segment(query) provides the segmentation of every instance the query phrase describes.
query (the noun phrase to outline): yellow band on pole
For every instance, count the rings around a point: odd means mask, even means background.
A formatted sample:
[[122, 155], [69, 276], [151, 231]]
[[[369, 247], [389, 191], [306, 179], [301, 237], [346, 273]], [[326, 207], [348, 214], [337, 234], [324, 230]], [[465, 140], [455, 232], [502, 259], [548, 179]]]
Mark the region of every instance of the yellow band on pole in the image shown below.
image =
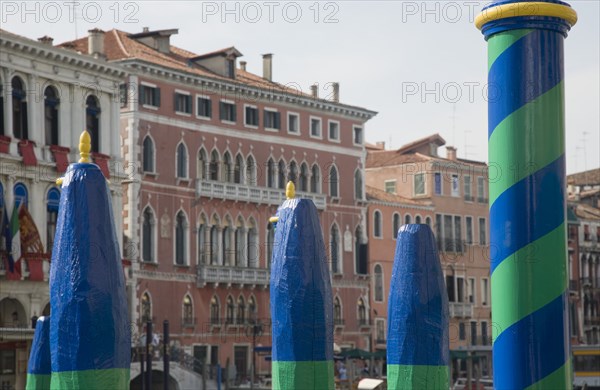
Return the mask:
[[488, 8], [480, 13], [475, 19], [475, 24], [478, 29], [482, 29], [483, 25], [489, 22], [513, 17], [534, 16], [540, 16], [561, 18], [566, 21], [572, 26], [576, 24], [578, 19], [576, 11], [568, 6], [558, 4], [542, 2], [518, 2], [516, 3], [504, 4]]

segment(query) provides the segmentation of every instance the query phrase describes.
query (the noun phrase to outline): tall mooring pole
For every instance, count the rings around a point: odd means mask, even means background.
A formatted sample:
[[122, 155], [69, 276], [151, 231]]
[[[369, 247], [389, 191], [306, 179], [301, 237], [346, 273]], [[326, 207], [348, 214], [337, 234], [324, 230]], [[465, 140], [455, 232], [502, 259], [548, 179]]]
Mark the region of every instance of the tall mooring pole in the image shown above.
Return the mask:
[[530, 1], [498, 0], [483, 9], [474, 21], [488, 42], [488, 110], [489, 163], [490, 167], [490, 241], [492, 301], [492, 319], [495, 326], [493, 348], [495, 389], [529, 389], [572, 388], [572, 380], [569, 342], [566, 200], [564, 93], [564, 41], [569, 30], [577, 21], [576, 12], [566, 3], [556, 0]]

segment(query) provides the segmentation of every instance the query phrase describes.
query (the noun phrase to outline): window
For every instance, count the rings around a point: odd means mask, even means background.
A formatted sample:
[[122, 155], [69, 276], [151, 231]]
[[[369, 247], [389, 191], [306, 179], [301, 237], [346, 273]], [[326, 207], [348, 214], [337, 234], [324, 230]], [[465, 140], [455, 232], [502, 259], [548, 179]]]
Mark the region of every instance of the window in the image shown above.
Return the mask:
[[379, 318], [375, 320], [376, 322], [376, 344], [385, 344], [385, 320], [383, 319]]
[[359, 325], [367, 325], [367, 316], [366, 307], [363, 299], [359, 298], [357, 305], [358, 311], [357, 309], [358, 319]]
[[232, 160], [231, 156], [229, 152], [225, 152], [223, 159], [223, 175], [222, 180], [226, 182], [233, 182], [233, 173]]
[[462, 220], [461, 216], [457, 216], [436, 214], [436, 238], [439, 251], [462, 253], [463, 249], [462, 240], [462, 229], [461, 231]]
[[213, 296], [211, 300], [210, 319], [211, 324], [216, 325], [220, 323], [220, 307], [219, 302], [216, 296]]
[[287, 171], [285, 162], [283, 160], [279, 160], [278, 165], [278, 188], [281, 189], [285, 189], [286, 185], [286, 177]]
[[206, 231], [207, 231], [205, 223], [202, 221], [198, 227], [197, 236], [197, 252], [198, 250], [197, 263], [200, 264], [207, 264], [207, 256], [206, 235]]
[[308, 168], [306, 164], [302, 163], [300, 170], [300, 174], [298, 182], [298, 190], [303, 192], [307, 192], [308, 190]]
[[152, 139], [148, 136], [145, 136], [143, 143], [143, 172], [154, 172], [154, 157], [155, 159], [154, 143]]
[[228, 101], [221, 101], [220, 104], [220, 121], [235, 123], [236, 121], [236, 107], [235, 103]]
[[471, 245], [473, 242], [473, 234], [472, 217], [468, 216], [466, 218], [465, 216], [466, 234], [466, 244]]
[[190, 95], [186, 93], [175, 92], [174, 97], [174, 107], [176, 113], [191, 114], [192, 112], [192, 99]]
[[300, 130], [300, 118], [298, 114], [292, 113], [288, 113], [288, 132], [290, 133], [299, 134]]
[[431, 219], [430, 217], [426, 217], [425, 223], [430, 227], [431, 227]]
[[354, 126], [353, 127], [353, 141], [355, 145], [362, 145], [363, 143], [363, 131], [362, 127]]
[[273, 251], [274, 243], [275, 230], [272, 223], [270, 221], [267, 226], [267, 232], [266, 236], [267, 240], [266, 245], [266, 251], [267, 257], [266, 262], [268, 267], [270, 268], [270, 263], [271, 265]]
[[199, 152], [198, 154], [197, 171], [197, 177], [200, 179], [204, 180], [208, 179], [208, 164], [206, 151], [202, 148]]
[[482, 288], [481, 295], [481, 301], [483, 306], [488, 306], [489, 297], [488, 286], [488, 279], [486, 278], [482, 278], [481, 281]]
[[334, 325], [343, 325], [342, 309], [341, 304], [340, 298], [336, 296], [334, 300]]
[[226, 318], [226, 324], [233, 324], [234, 322], [234, 316], [235, 308], [233, 298], [230, 296], [227, 297]]
[[374, 237], [378, 238], [382, 238], [382, 216], [380, 211], [376, 210], [374, 213], [373, 224], [373, 233]]
[[393, 239], [396, 239], [400, 228], [401, 223], [401, 219], [400, 214], [396, 213], [394, 213], [393, 218], [393, 233], [392, 235]]
[[270, 158], [267, 163], [267, 187], [271, 188], [275, 188], [275, 181], [276, 177], [275, 170], [275, 165], [274, 161]]
[[407, 225], [412, 223], [412, 218], [410, 214], [406, 214], [405, 216], [404, 223], [405, 224]]
[[384, 189], [386, 193], [395, 194], [396, 194], [396, 185], [397, 181], [395, 180], [386, 180], [384, 183]]
[[479, 218], [479, 241], [482, 246], [487, 244], [486, 233], [486, 219], [484, 218]]
[[339, 126], [340, 126], [339, 122], [335, 121], [329, 121], [328, 124], [329, 130], [328, 134], [329, 136], [329, 140], [338, 141], [340, 140], [340, 135]]
[[252, 295], [248, 301], [248, 317], [249, 321], [254, 322], [256, 321], [257, 317], [257, 307], [255, 299]]
[[197, 98], [197, 116], [199, 117], [206, 118], [208, 119], [212, 117], [212, 102], [210, 98], [201, 96]]
[[59, 204], [60, 200], [60, 191], [56, 188], [51, 188], [47, 194], [47, 222], [46, 220], [47, 227], [47, 243], [46, 247], [48, 253], [51, 253], [53, 246], [56, 229], [56, 225], [58, 213]]
[[220, 246], [222, 253], [223, 264], [231, 266], [235, 265], [230, 261], [229, 253], [230, 255], [231, 251], [231, 244], [230, 237], [232, 229], [226, 225], [222, 230], [221, 241], [221, 246]]
[[23, 81], [18, 76], [14, 76], [11, 83], [12, 89], [12, 106], [13, 128], [13, 134], [16, 139], [28, 139], [28, 121], [27, 108], [26, 93]]
[[446, 275], [446, 285], [448, 298], [449, 302], [456, 302], [455, 283], [455, 276], [453, 275]]
[[458, 276], [457, 278], [456, 276], [457, 292], [457, 301], [461, 303], [465, 301], [465, 284], [464, 277], [462, 277]]
[[257, 185], [256, 164], [254, 159], [252, 156], [248, 156], [247, 160], [246, 161], [246, 181], [248, 185], [256, 186]]
[[481, 345], [491, 345], [491, 340], [488, 339], [488, 325], [487, 321], [482, 321], [481, 324]]
[[3, 99], [4, 92], [2, 84], [0, 80], [0, 135], [5, 135], [4, 120], [4, 97]]
[[338, 172], [335, 166], [330, 167], [329, 178], [329, 184], [330, 196], [333, 197], [338, 197], [339, 195], [338, 180]]
[[246, 252], [248, 259], [248, 266], [252, 268], [257, 268], [259, 265], [259, 243], [258, 232], [255, 227], [248, 228], [247, 237], [247, 247]]
[[471, 324], [471, 345], [477, 345], [477, 322], [475, 321], [471, 321], [470, 326]]
[[183, 211], [179, 211], [176, 217], [175, 236], [175, 263], [178, 265], [184, 265], [187, 263], [185, 258], [187, 249], [186, 235], [187, 227], [187, 221]]
[[209, 176], [210, 180], [216, 181], [219, 180], [219, 160], [220, 160], [218, 152], [214, 149], [211, 154], [211, 160], [209, 164]]
[[319, 168], [317, 164], [314, 164], [311, 169], [311, 189], [310, 189], [312, 193], [319, 193], [320, 191], [320, 172]]
[[155, 219], [152, 210], [148, 207], [143, 211], [142, 232], [142, 261], [147, 262], [154, 262], [154, 239], [155, 235], [154, 231], [155, 227]]
[[467, 175], [468, 176], [464, 176], [464, 197], [466, 201], [472, 201], [471, 179], [471, 176]]
[[354, 181], [355, 199], [360, 200], [364, 199], [363, 192], [363, 184], [362, 175], [360, 171], [361, 170], [356, 170], [354, 176]]
[[155, 86], [143, 85], [143, 83], [140, 87], [140, 100], [143, 106], [158, 107], [160, 106], [160, 89]]
[[241, 184], [243, 181], [243, 177], [242, 175], [244, 171], [243, 164], [244, 166], [244, 161], [243, 157], [239, 154], [237, 154], [235, 161], [235, 163], [233, 173], [233, 179], [234, 183]]
[[337, 225], [333, 225], [330, 232], [330, 249], [331, 269], [333, 274], [337, 274], [341, 273], [341, 270], [339, 262], [340, 261], [339, 250], [340, 235]]
[[474, 304], [475, 302], [476, 293], [475, 278], [469, 278], [468, 281], [468, 297], [467, 295], [468, 302]]
[[193, 308], [192, 301], [189, 295], [186, 295], [183, 300], [183, 325], [186, 326], [192, 325], [194, 324], [193, 313]]
[[273, 110], [265, 109], [264, 112], [264, 127], [267, 129], [279, 130], [281, 126], [280, 116], [281, 116], [279, 112]]
[[419, 215], [418, 214], [415, 218], [415, 224], [421, 224], [422, 222], [421, 216]]
[[320, 138], [322, 137], [322, 123], [320, 118], [311, 118], [310, 121], [310, 133], [311, 137], [315, 137]]
[[368, 274], [367, 261], [367, 245], [363, 243], [363, 235], [361, 226], [360, 225], [356, 227], [354, 239], [354, 250], [355, 270], [357, 274], [364, 275]]
[[180, 143], [177, 148], [176, 156], [177, 158], [177, 170], [176, 174], [177, 178], [184, 178], [184, 179], [188, 177], [187, 167], [188, 163], [187, 149], [183, 143]]
[[414, 175], [414, 195], [424, 195], [425, 193], [425, 174], [423, 173], [418, 173]]
[[378, 302], [383, 302], [384, 291], [383, 288], [383, 271], [381, 265], [377, 264], [374, 269], [374, 300]]
[[297, 185], [298, 172], [298, 168], [296, 162], [292, 161], [291, 163], [290, 161], [288, 176], [288, 180], [294, 182], [295, 185]]
[[46, 145], [59, 145], [59, 129], [58, 112], [59, 100], [57, 92], [54, 87], [49, 86], [45, 89], [44, 96], [44, 109], [45, 131], [45, 139]]
[[151, 300], [149, 295], [146, 291], [142, 296], [141, 301], [141, 317], [143, 322], [152, 321], [152, 305]]
[[434, 191], [436, 195], [442, 195], [442, 177], [441, 173], [437, 172], [435, 172], [434, 175]]
[[18, 209], [22, 204], [24, 208], [28, 208], [28, 191], [26, 186], [22, 183], [18, 183], [16, 184], [15, 184], [13, 189], [14, 201], [14, 206], [12, 206]]
[[464, 322], [460, 322], [459, 325], [459, 340], [466, 340], [466, 327]]
[[485, 197], [485, 181], [484, 177], [479, 176], [478, 178], [477, 176], [477, 190], [478, 202], [481, 203], [485, 203], [488, 201]]
[[238, 299], [237, 306], [237, 316], [236, 320], [237, 324], [244, 324], [245, 322], [246, 309], [245, 302], [243, 296], [240, 295]]
[[210, 253], [209, 258], [212, 265], [219, 265], [219, 257], [218, 250], [219, 246], [218, 239], [219, 232], [217, 226], [213, 225], [210, 230], [210, 234], [209, 237], [210, 241], [209, 246]]
[[99, 152], [100, 148], [99, 148], [100, 116], [101, 111], [98, 99], [95, 96], [91, 95], [86, 98], [86, 129], [89, 133], [91, 137], [91, 152]]
[[244, 122], [247, 127], [252, 127], [257, 128], [259, 125], [259, 115], [258, 110], [256, 106], [250, 106], [246, 105], [244, 110], [245, 120]]
[[129, 92], [128, 89], [128, 84], [124, 83], [120, 84], [119, 85], [119, 99], [120, 107], [123, 108], [127, 106]]
[[459, 178], [458, 174], [452, 174], [451, 179], [451, 194], [453, 197], [457, 197], [460, 196], [459, 182]]

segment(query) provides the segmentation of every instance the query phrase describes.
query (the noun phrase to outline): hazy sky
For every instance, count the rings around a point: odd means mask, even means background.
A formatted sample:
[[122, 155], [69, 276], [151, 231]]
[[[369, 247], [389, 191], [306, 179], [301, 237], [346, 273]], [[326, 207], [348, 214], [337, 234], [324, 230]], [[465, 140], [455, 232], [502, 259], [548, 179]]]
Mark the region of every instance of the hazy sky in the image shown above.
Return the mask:
[[[418, 2], [386, 1], [304, 1], [290, 2], [268, 1], [245, 2], [175, 1], [123, 1], [79, 2], [74, 13], [72, 2], [39, 2], [1, 1], [1, 24], [4, 29], [32, 38], [50, 35], [58, 43], [87, 35], [87, 29], [96, 27], [106, 30], [117, 28], [129, 32], [140, 32], [145, 25], [151, 29], [179, 28], [179, 34], [171, 38], [173, 44], [199, 54], [234, 45], [243, 54], [250, 71], [262, 74], [262, 53], [274, 53], [273, 77], [276, 82], [298, 84], [306, 93], [314, 82], [323, 86], [332, 81], [339, 81], [341, 102], [372, 109], [380, 113], [366, 125], [366, 138], [368, 142], [385, 141], [388, 147], [396, 148], [405, 143], [438, 132], [445, 138], [448, 144], [457, 146], [460, 157], [487, 161], [487, 105], [485, 98], [487, 74], [486, 43], [473, 24], [473, 18], [487, 2], [467, 1]], [[600, 167], [600, 1], [570, 1], [580, 17], [566, 41], [565, 65], [566, 81], [567, 161], [569, 173]], [[330, 92], [322, 89], [321, 96]]]

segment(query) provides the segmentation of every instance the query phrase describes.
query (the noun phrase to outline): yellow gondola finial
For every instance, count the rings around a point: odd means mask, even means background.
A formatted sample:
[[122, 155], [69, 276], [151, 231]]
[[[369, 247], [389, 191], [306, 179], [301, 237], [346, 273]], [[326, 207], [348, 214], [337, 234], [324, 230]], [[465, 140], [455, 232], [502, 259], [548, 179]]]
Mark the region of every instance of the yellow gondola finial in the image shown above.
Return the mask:
[[286, 189], [286, 198], [289, 199], [293, 199], [295, 196], [295, 186], [293, 182], [291, 181], [290, 180], [287, 184]]
[[91, 137], [89, 133], [85, 129], [80, 136], [79, 145], [79, 149], [81, 158], [80, 158], [79, 162], [82, 163], [91, 163], [90, 155], [91, 145]]

